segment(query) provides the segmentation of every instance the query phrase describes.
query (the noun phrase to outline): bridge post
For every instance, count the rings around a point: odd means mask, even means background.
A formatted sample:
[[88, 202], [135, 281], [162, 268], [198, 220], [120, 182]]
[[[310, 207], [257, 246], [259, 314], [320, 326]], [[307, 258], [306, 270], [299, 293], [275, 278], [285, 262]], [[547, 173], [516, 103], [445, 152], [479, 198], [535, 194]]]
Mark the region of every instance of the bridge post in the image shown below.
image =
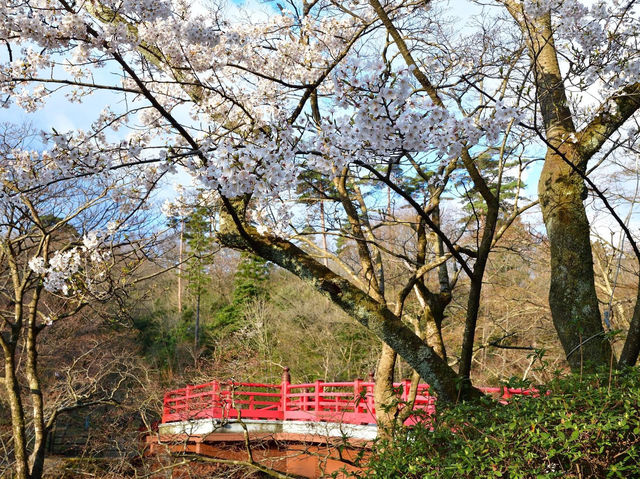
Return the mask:
[[184, 416], [183, 420], [190, 420], [191, 418], [191, 408], [190, 399], [192, 386], [191, 385], [187, 385], [185, 389], [185, 399]]
[[283, 420], [287, 419], [287, 413], [286, 415], [289, 391], [289, 387], [291, 382], [290, 372], [288, 367], [284, 367], [283, 370], [281, 382], [281, 398], [280, 407], [282, 412]]
[[219, 409], [219, 414], [221, 415], [220, 389], [219, 380], [214, 380], [211, 384], [211, 417], [216, 417], [216, 409]]
[[302, 394], [300, 400], [301, 400], [301, 404], [300, 409], [305, 412], [309, 411], [309, 396], [310, 388], [306, 387], [300, 390]]
[[320, 403], [321, 401], [321, 396], [323, 392], [323, 387], [322, 385], [323, 381], [319, 380], [318, 379], [315, 383], [315, 410], [316, 414], [322, 410], [322, 407]]
[[507, 386], [503, 386], [502, 395], [502, 399], [509, 399], [512, 397], [512, 393], [511, 392]]
[[402, 400], [405, 404], [407, 403], [409, 399], [409, 395], [411, 388], [411, 380], [404, 379], [402, 382], [403, 387], [402, 396]]
[[374, 396], [375, 378], [375, 372], [370, 370], [368, 377], [368, 381], [369, 383], [367, 387], [367, 406], [368, 412], [373, 414], [375, 406]]
[[361, 386], [362, 380], [358, 378], [353, 381], [354, 397], [354, 413], [360, 413], [362, 409], [361, 403], [364, 398], [361, 395]]
[[163, 406], [163, 410], [162, 423], [167, 423], [170, 419], [171, 409], [169, 405], [169, 400], [172, 396], [172, 392], [168, 391], [164, 393]]

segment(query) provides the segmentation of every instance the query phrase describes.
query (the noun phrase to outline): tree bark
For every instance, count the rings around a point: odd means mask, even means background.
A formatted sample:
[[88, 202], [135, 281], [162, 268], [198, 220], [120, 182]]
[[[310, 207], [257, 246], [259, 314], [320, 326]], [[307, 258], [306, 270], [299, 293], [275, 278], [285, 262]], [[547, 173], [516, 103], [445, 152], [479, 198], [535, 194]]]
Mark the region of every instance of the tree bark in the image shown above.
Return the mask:
[[446, 349], [442, 335], [442, 323], [444, 319], [444, 310], [451, 300], [451, 294], [447, 292], [435, 293], [430, 292], [424, 284], [418, 283], [413, 287], [422, 310], [420, 317], [415, 320], [414, 326], [417, 335], [424, 339], [444, 361], [447, 361]]
[[637, 289], [637, 294], [636, 301], [626, 340], [623, 347], [618, 364], [618, 367], [631, 367], [635, 365], [638, 359], [640, 352], [640, 280]]
[[578, 145], [578, 139], [585, 134], [577, 133], [568, 102], [555, 46], [550, 11], [534, 19], [524, 17], [521, 4], [508, 0], [507, 6], [511, 14], [520, 26], [526, 38], [535, 77], [537, 99], [545, 128], [544, 137], [547, 147], [544, 165], [538, 184], [539, 199], [551, 249], [551, 277], [549, 301], [553, 322], [569, 364], [573, 371], [594, 371], [597, 367], [609, 364], [611, 357], [611, 347], [605, 336], [599, 311], [595, 286], [589, 223], [583, 201], [587, 197], [584, 181], [571, 165], [584, 173], [589, 158], [597, 149], [588, 150]]
[[550, 244], [551, 262], [551, 275], [549, 299], [553, 322], [571, 370], [592, 372], [600, 366], [609, 364], [612, 352], [602, 325], [595, 286], [589, 223], [583, 202], [585, 187], [581, 178], [577, 175], [560, 155], [565, 155], [569, 161], [574, 160], [572, 148], [561, 147], [560, 153], [548, 150], [539, 182], [539, 198]]
[[442, 315], [440, 318], [436, 318], [433, 308], [428, 305], [423, 310], [422, 317], [420, 321], [424, 329], [423, 333], [427, 344], [431, 345], [438, 356], [442, 358], [446, 363], [447, 359], [446, 350], [442, 334]]
[[[476, 329], [480, 306], [484, 272], [489, 252], [490, 251], [482, 252], [479, 251], [478, 258], [474, 267], [474, 273], [471, 279], [470, 290], [468, 295], [467, 308], [461, 353], [459, 373], [460, 378], [465, 380], [465, 383], [469, 383], [471, 374], [474, 342]], [[495, 230], [495, 223], [494, 221], [491, 239]]]
[[495, 235], [499, 212], [499, 205], [500, 185], [499, 183], [495, 196], [490, 190], [486, 182], [480, 175], [467, 151], [463, 151], [462, 156], [464, 165], [472, 178], [475, 185], [481, 193], [486, 204], [487, 208], [480, 244], [477, 252], [477, 256], [470, 279], [470, 289], [467, 301], [467, 308], [461, 353], [459, 375], [464, 380], [463, 387], [469, 387], [472, 364], [475, 335], [480, 306], [484, 274]]
[[179, 255], [177, 285], [177, 304], [178, 314], [180, 318], [182, 314], [182, 271], [184, 234], [184, 219], [181, 219], [180, 233], [179, 242]]
[[29, 479], [29, 469], [26, 444], [26, 437], [24, 416], [24, 412], [20, 392], [20, 387], [16, 376], [15, 351], [11, 344], [3, 344], [5, 365], [5, 376], [4, 380], [11, 412], [11, 416], [15, 462], [15, 479]]
[[45, 453], [46, 449], [47, 429], [45, 425], [43, 396], [38, 371], [37, 335], [38, 331], [36, 325], [37, 311], [38, 303], [42, 286], [40, 284], [34, 291], [33, 296], [29, 305], [29, 314], [27, 326], [26, 349], [27, 358], [26, 367], [26, 375], [30, 391], [33, 415], [34, 442], [32, 451], [29, 459], [30, 467], [30, 475], [31, 479], [40, 479], [43, 474]]
[[393, 436], [398, 403], [398, 399], [395, 395], [393, 389], [394, 372], [396, 363], [397, 354], [391, 347], [383, 343], [377, 368], [375, 377], [374, 394], [374, 399], [376, 410], [376, 421], [378, 425], [379, 437], [388, 439]]

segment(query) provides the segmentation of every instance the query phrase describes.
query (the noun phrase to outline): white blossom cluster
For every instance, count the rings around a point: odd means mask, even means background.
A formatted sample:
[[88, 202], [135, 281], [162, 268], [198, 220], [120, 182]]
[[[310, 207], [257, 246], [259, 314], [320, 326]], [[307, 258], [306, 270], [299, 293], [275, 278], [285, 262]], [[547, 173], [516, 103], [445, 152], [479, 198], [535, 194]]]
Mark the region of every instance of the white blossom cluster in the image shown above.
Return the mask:
[[78, 281], [82, 279], [84, 285], [92, 291], [92, 286], [104, 276], [103, 264], [110, 259], [111, 255], [109, 250], [99, 248], [102, 241], [96, 231], [87, 233], [83, 238], [83, 245], [66, 250], [53, 252], [47, 263], [43, 257], [32, 257], [29, 262], [29, 267], [34, 273], [43, 277], [44, 287], [47, 291], [56, 293], [60, 292], [66, 296], [78, 291], [79, 285]]
[[[412, 73], [408, 68], [388, 76], [388, 81], [382, 81], [385, 66], [380, 63], [364, 66], [361, 73], [338, 70], [334, 79], [338, 103], [345, 113], [324, 118], [320, 133], [314, 147], [323, 155], [315, 157], [314, 166], [319, 169], [328, 172], [335, 168], [341, 168], [356, 159], [366, 163], [377, 157], [387, 157], [404, 152], [416, 152], [433, 151], [447, 159], [459, 156], [463, 147], [472, 147], [483, 138], [490, 144], [498, 141], [501, 133], [510, 122], [517, 121], [520, 115], [517, 109], [499, 100], [495, 102], [493, 115], [488, 118], [455, 115], [446, 107], [434, 104], [428, 96], [415, 94], [412, 84]], [[352, 64], [345, 67], [355, 69], [361, 66]]]
[[295, 161], [295, 152], [292, 146], [294, 140], [292, 129], [284, 126], [279, 130], [273, 129], [273, 134], [258, 133], [252, 143], [228, 144], [212, 144], [210, 150], [203, 149], [209, 163], [205, 165], [192, 164], [192, 172], [205, 187], [218, 191], [228, 197], [235, 197], [248, 193], [252, 193], [259, 197], [270, 197], [276, 192], [284, 191], [291, 188], [295, 184], [298, 174], [298, 166]]
[[573, 64], [573, 68], [581, 74], [582, 80], [586, 85], [597, 84], [607, 93], [617, 90], [626, 84], [640, 81], [640, 52], [638, 48], [638, 37], [640, 33], [640, 13], [634, 1], [608, 0], [598, 0], [594, 2], [583, 2], [579, 0], [525, 0], [524, 5], [526, 14], [533, 19], [551, 11], [553, 24], [558, 44], [566, 47], [570, 55], [566, 58]]
[[171, 0], [107, 0], [102, 3], [123, 15], [140, 21], [147, 22], [159, 19], [163, 19], [171, 16], [173, 12], [173, 8]]
[[292, 207], [293, 201], [289, 197], [287, 201], [279, 198], [275, 200], [265, 201], [267, 200], [258, 201], [251, 213], [251, 219], [256, 226], [257, 231], [261, 234], [265, 234], [269, 233], [281, 237], [285, 238], [291, 235], [290, 223], [293, 223], [296, 216], [296, 212]]
[[[13, 163], [0, 163], [0, 172], [23, 190], [51, 183], [67, 176], [104, 178], [105, 184], [127, 165], [137, 165], [138, 182], [113, 192], [126, 212], [127, 205], [149, 193], [164, 175], [176, 172], [177, 165], [186, 168], [202, 186], [230, 197], [251, 193], [262, 206], [255, 219], [262, 227], [276, 228], [291, 221], [291, 209], [278, 203], [284, 197], [292, 200], [299, 174], [310, 169], [329, 175], [357, 160], [368, 163], [410, 152], [429, 154], [446, 159], [457, 158], [463, 148], [493, 147], [504, 139], [505, 128], [523, 118], [512, 94], [496, 94], [477, 108], [466, 103], [479, 101], [463, 95], [458, 104], [445, 94], [442, 106], [420, 89], [412, 73], [371, 23], [375, 17], [367, 1], [351, 0], [338, 4], [323, 0], [315, 7], [319, 13], [305, 16], [284, 6], [265, 20], [233, 23], [194, 12], [187, 0], [110, 0], [75, 3], [73, 13], [48, 0], [7, 0], [0, 5], [0, 38], [11, 39], [15, 55], [0, 62], [0, 89], [6, 106], [13, 102], [31, 112], [42, 106], [60, 85], [36, 80], [62, 75], [63, 84], [81, 82], [67, 91], [71, 101], [83, 101], [98, 90], [90, 86], [95, 71], [106, 66], [118, 69], [119, 79], [111, 85], [124, 101], [105, 109], [85, 131], [51, 134], [46, 138], [55, 145], [47, 151], [15, 151]], [[634, 4], [618, 1], [524, 0], [524, 12], [532, 20], [551, 12], [555, 35], [573, 75], [572, 84], [584, 89], [597, 84], [602, 97], [618, 88], [640, 80], [640, 21]], [[466, 60], [451, 48], [451, 84], [460, 83], [466, 69], [482, 70], [481, 59]], [[398, 25], [406, 26], [408, 43], [414, 42], [411, 9], [402, 17], [403, 2], [385, 3]], [[428, 76], [441, 60], [440, 53], [422, 44], [416, 55]], [[298, 104], [312, 86], [317, 86], [320, 121], [313, 120], [308, 104], [298, 112]], [[503, 67], [501, 55], [496, 55], [488, 68], [495, 77]], [[75, 255], [57, 259], [72, 271]], [[366, 36], [351, 45], [355, 32], [366, 31]], [[127, 137], [106, 133], [129, 128]], [[119, 70], [124, 60], [136, 75]], [[0, 200], [9, 202], [13, 195], [2, 190]], [[379, 60], [384, 46], [388, 61]]]
[[[21, 192], [34, 193], [41, 190], [46, 190], [49, 186], [77, 180], [75, 178], [89, 178], [93, 187], [107, 188], [115, 200], [119, 202], [120, 210], [126, 213], [154, 188], [159, 178], [166, 174], [175, 171], [175, 164], [166, 158], [166, 151], [162, 149], [158, 152], [153, 152], [161, 159], [151, 164], [137, 164], [148, 156], [146, 149], [149, 145], [149, 140], [143, 136], [131, 136], [125, 140], [109, 142], [104, 138], [89, 135], [80, 129], [70, 133], [42, 134], [41, 141], [49, 148], [33, 149], [16, 148], [5, 152], [0, 160], [0, 176], [5, 180], [0, 186], [0, 205], [22, 205]], [[125, 180], [132, 167], [137, 171], [136, 182]], [[119, 184], [117, 189], [109, 185]]]

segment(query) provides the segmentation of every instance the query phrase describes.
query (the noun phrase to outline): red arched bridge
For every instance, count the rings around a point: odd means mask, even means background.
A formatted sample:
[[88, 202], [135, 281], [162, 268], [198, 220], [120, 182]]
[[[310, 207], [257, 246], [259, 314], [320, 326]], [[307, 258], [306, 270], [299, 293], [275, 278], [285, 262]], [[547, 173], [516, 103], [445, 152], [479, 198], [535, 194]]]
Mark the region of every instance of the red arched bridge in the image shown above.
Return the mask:
[[[232, 381], [213, 381], [169, 391], [165, 394], [163, 416], [158, 435], [149, 439], [152, 451], [157, 451], [160, 446], [169, 451], [187, 452], [228, 459], [246, 459], [248, 443], [261, 444], [249, 454], [254, 462], [257, 453], [264, 467], [308, 477], [318, 477], [343, 469], [353, 472], [348, 456], [357, 454], [357, 449], [367, 446], [377, 435], [373, 393], [374, 383], [372, 374], [366, 382], [359, 379], [349, 382], [316, 382], [292, 384], [286, 367], [280, 384], [245, 383]], [[413, 413], [404, 423], [410, 425], [429, 420], [435, 412], [436, 397], [429, 395], [429, 384], [419, 384], [412, 395], [411, 381], [406, 380], [395, 384], [400, 407], [413, 403]], [[503, 388], [480, 388], [504, 401], [515, 395], [537, 395], [536, 389]], [[339, 446], [340, 454], [334, 454]]]

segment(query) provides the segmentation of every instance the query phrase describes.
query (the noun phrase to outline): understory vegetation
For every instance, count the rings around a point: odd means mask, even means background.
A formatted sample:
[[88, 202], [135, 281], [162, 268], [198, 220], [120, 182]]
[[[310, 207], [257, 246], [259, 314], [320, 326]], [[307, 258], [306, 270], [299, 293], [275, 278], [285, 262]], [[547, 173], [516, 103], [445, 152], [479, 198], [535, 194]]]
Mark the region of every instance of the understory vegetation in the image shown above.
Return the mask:
[[379, 444], [378, 454], [370, 463], [371, 470], [363, 476], [370, 479], [395, 478], [463, 478], [494, 477], [517, 478], [563, 478], [568, 477], [627, 478], [640, 477], [640, 370], [635, 368], [624, 371], [613, 371], [587, 377], [572, 376], [555, 380], [540, 388], [540, 397], [515, 396], [506, 405], [489, 398], [448, 408], [440, 408], [432, 424], [433, 428], [422, 426], [402, 430], [391, 444]]

